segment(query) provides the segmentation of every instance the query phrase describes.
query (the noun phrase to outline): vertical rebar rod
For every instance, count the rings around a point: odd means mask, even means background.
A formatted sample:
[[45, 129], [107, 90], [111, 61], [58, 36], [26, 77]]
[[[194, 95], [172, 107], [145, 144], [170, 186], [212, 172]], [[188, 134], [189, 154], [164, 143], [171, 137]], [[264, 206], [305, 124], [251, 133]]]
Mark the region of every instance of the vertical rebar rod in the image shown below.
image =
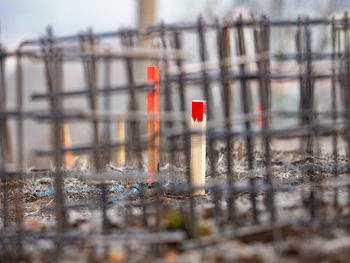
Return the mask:
[[107, 216], [107, 209], [108, 197], [108, 193], [105, 182], [104, 184], [103, 182], [101, 185], [101, 201], [102, 219], [102, 232], [103, 234], [107, 234], [109, 229], [109, 222]]
[[[332, 17], [331, 27], [332, 49], [332, 67], [331, 90], [331, 102], [332, 116], [334, 128], [336, 126], [337, 118], [337, 98], [336, 81], [337, 83], [336, 74], [336, 33], [337, 31], [334, 17]], [[338, 175], [338, 133], [336, 129], [334, 129], [332, 133], [332, 147], [333, 163], [334, 161], [333, 168], [333, 174], [336, 178]], [[336, 207], [338, 204], [338, 189], [336, 186], [334, 189], [334, 206]]]
[[[210, 89], [210, 82], [207, 70], [203, 67], [201, 70], [203, 81], [202, 91], [207, 105], [207, 120], [209, 121], [213, 119], [213, 111], [214, 105], [212, 99], [212, 93]], [[205, 24], [202, 17], [200, 16], [197, 22], [197, 26], [199, 45], [199, 52], [201, 64], [207, 62], [208, 58], [207, 46], [206, 41], [204, 29]], [[214, 178], [216, 174], [217, 165], [215, 161], [214, 154], [215, 139], [210, 137], [207, 141], [208, 141], [208, 153], [210, 165], [210, 176]], [[208, 129], [209, 133], [212, 129]]]
[[[97, 86], [97, 69], [96, 60], [94, 56], [95, 50], [96, 40], [91, 29], [88, 31], [89, 36], [88, 40], [89, 42], [89, 49], [91, 56], [88, 60], [87, 64], [88, 68], [88, 87], [91, 92], [90, 99], [90, 109], [94, 114], [98, 110], [96, 94]], [[101, 157], [99, 147], [99, 125], [98, 120], [92, 120], [93, 130], [93, 157], [96, 170], [98, 171], [102, 169]]]
[[148, 227], [148, 223], [147, 219], [148, 215], [147, 210], [147, 205], [145, 196], [144, 191], [146, 190], [141, 189], [139, 192], [140, 205], [142, 208], [142, 223], [144, 228], [146, 228]]
[[[163, 72], [164, 78], [159, 78], [165, 80], [162, 82], [164, 85], [164, 108], [165, 112], [171, 112], [173, 109], [173, 105], [171, 99], [171, 88], [169, 78], [169, 71], [168, 73], [169, 62], [167, 57], [166, 55], [161, 65], [160, 70], [160, 74], [162, 74]], [[169, 160], [170, 164], [175, 164], [175, 140], [173, 136], [172, 136], [169, 143], [170, 149]], [[166, 36], [165, 26], [163, 23], [162, 26], [160, 34], [162, 44], [162, 48], [166, 50], [167, 49]], [[169, 120], [165, 122], [165, 128], [169, 130], [169, 131], [173, 131], [174, 124], [171, 118], [169, 118]]]
[[[1, 120], [3, 127], [1, 130], [3, 134], [4, 142], [4, 147], [6, 147], [6, 159], [8, 163], [12, 163], [14, 162], [13, 149], [12, 145], [10, 129], [8, 119], [6, 116]], [[0, 75], [1, 97], [2, 109], [6, 111], [7, 105], [7, 95], [5, 66], [6, 57], [4, 56], [0, 56]], [[2, 46], [1, 39], [0, 41], [0, 53], [5, 53], [6, 51]]]
[[[231, 110], [233, 103], [231, 96], [231, 88], [230, 83], [227, 79], [226, 76], [230, 74], [230, 68], [226, 65], [224, 65], [224, 61], [231, 57], [230, 32], [230, 28], [226, 26], [221, 27], [218, 24], [218, 56], [220, 60], [220, 81], [222, 88], [222, 96], [224, 112], [225, 122], [225, 129], [228, 135], [225, 139], [226, 145], [226, 149], [227, 173], [226, 179], [227, 183], [231, 186], [235, 183], [235, 177], [233, 173], [233, 161], [232, 148], [233, 140], [231, 136], [229, 135], [231, 131]], [[233, 222], [232, 223], [234, 226], [236, 219], [234, 201], [234, 193], [230, 189], [229, 194], [227, 201], [228, 215], [228, 220]]]
[[[110, 90], [111, 88], [111, 59], [107, 56], [104, 60], [104, 85], [106, 90]], [[109, 144], [111, 141], [111, 122], [109, 121], [105, 121], [104, 124], [104, 129], [103, 134], [104, 140], [104, 144]], [[111, 96], [110, 96], [107, 91], [107, 95], [104, 96], [104, 110], [106, 113], [111, 111]], [[103, 157], [104, 155], [103, 162], [104, 167], [106, 165], [104, 164], [111, 162], [112, 154], [111, 149], [109, 148], [103, 152]], [[107, 54], [109, 53], [107, 50]]]
[[[299, 66], [299, 70], [300, 96], [300, 124], [305, 126], [306, 124], [308, 131], [306, 138], [301, 138], [301, 146], [303, 150], [303, 159], [306, 165], [306, 161], [310, 159], [312, 163], [312, 158], [307, 158], [313, 154], [313, 145], [311, 132], [312, 128], [311, 126], [313, 117], [312, 112], [313, 103], [311, 77], [311, 60], [310, 51], [311, 53], [310, 38], [308, 28], [306, 25], [307, 19], [303, 21], [299, 17], [298, 21], [299, 20], [296, 37], [296, 48], [298, 53], [297, 57], [297, 61]], [[307, 169], [306, 173], [309, 179], [310, 185], [310, 190], [308, 206], [311, 220], [315, 219], [314, 194], [313, 172], [309, 165], [305, 168]], [[304, 62], [304, 61], [306, 61], [306, 67]]]
[[[244, 120], [245, 129], [248, 133], [246, 136], [246, 148], [248, 163], [248, 167], [251, 174], [249, 180], [251, 185], [252, 191], [250, 195], [251, 205], [252, 203], [253, 217], [253, 221], [256, 225], [259, 222], [258, 217], [258, 213], [256, 203], [256, 194], [254, 193], [255, 185], [255, 177], [252, 173], [254, 169], [254, 162], [253, 143], [253, 139], [249, 133], [251, 130], [251, 125], [250, 120]], [[251, 112], [250, 105], [250, 99], [251, 97], [250, 92], [250, 88], [248, 84], [246, 79], [240, 78], [241, 91], [242, 109], [243, 113], [247, 116]], [[238, 18], [236, 30], [237, 34], [237, 55], [242, 56], [246, 55], [244, 34], [242, 20], [241, 16]], [[239, 65], [239, 71], [243, 76], [246, 72], [246, 68], [244, 63]]]
[[[62, 247], [62, 234], [66, 227], [65, 208], [65, 202], [63, 192], [63, 171], [62, 173], [63, 160], [61, 152], [61, 147], [63, 140], [63, 133], [62, 120], [60, 115], [61, 113], [61, 101], [59, 96], [53, 96], [51, 100], [51, 106], [50, 110], [52, 115], [55, 117], [53, 121], [53, 137], [54, 159], [54, 175], [55, 197], [56, 225], [56, 260], [58, 260], [60, 256]], [[61, 63], [56, 61], [59, 55], [55, 50], [53, 37], [51, 28], [48, 28], [47, 35], [47, 39], [42, 41], [42, 48], [48, 93], [49, 92], [53, 93], [60, 92], [60, 87], [57, 81], [57, 63]]]
[[[138, 108], [138, 106], [135, 91], [133, 65], [133, 60], [129, 57], [128, 56], [125, 60], [125, 64], [126, 68], [128, 84], [130, 85], [129, 94], [129, 111], [136, 112]], [[129, 142], [137, 142], [139, 139], [139, 125], [140, 124], [135, 121], [130, 121], [129, 124], [131, 135], [129, 139]], [[142, 169], [142, 155], [140, 151], [139, 150], [131, 149], [131, 153], [129, 147], [127, 147], [129, 153], [132, 157], [132, 159], [136, 157], [137, 164], [139, 169]], [[123, 46], [132, 47], [133, 45], [133, 37], [131, 33], [130, 34], [126, 34], [121, 38], [122, 44]]]
[[[6, 118], [1, 118], [0, 121], [0, 170], [2, 189], [2, 197], [3, 225], [5, 228], [8, 226], [10, 217], [9, 218], [8, 187], [7, 171], [6, 167], [8, 160], [8, 153], [6, 145], [9, 143], [5, 133], [6, 127]], [[4, 67], [4, 58], [1, 54], [0, 59], [0, 110], [5, 112], [6, 108], [6, 95]], [[0, 52], [4, 52], [4, 49], [2, 47], [0, 41]]]
[[[205, 99], [208, 106], [207, 111], [207, 120], [209, 121], [214, 117], [213, 114], [212, 104], [213, 106], [212, 97], [212, 93], [210, 89], [210, 83], [208, 73], [207, 71], [204, 67], [201, 69], [201, 73], [203, 81], [202, 92], [203, 90], [203, 95]], [[199, 45], [199, 52], [201, 64], [207, 62], [208, 58], [207, 46], [206, 41], [204, 28], [205, 26], [202, 16], [199, 16], [199, 17], [197, 21], [197, 26]]]
[[309, 25], [308, 23], [309, 19], [307, 18], [304, 24], [305, 46], [306, 71], [305, 88], [305, 93], [303, 99], [305, 103], [304, 109], [308, 112], [307, 117], [307, 125], [312, 128], [308, 134], [307, 139], [307, 153], [313, 155], [313, 145], [314, 147], [313, 138], [313, 134], [316, 130], [313, 128], [314, 120], [313, 114], [314, 110], [314, 81], [312, 77], [312, 61], [311, 38], [311, 33], [309, 29]]
[[[188, 133], [189, 129], [187, 120], [183, 120], [182, 124], [185, 135], [183, 139], [184, 146], [185, 168], [186, 177], [188, 182], [191, 183], [190, 174], [190, 137]], [[176, 62], [177, 67], [180, 74], [179, 77], [178, 84], [180, 99], [180, 108], [182, 113], [186, 113], [186, 102], [185, 83], [183, 79], [183, 63], [181, 59], [177, 59]], [[197, 237], [198, 235], [195, 210], [195, 200], [191, 190], [190, 199], [190, 232], [192, 237]], [[182, 48], [181, 36], [180, 32], [174, 31], [173, 36], [176, 50], [181, 50]]]
[[[299, 74], [299, 85], [300, 93], [299, 91], [300, 97], [300, 106], [299, 104], [300, 112], [300, 123], [303, 124], [304, 122], [304, 115], [302, 111], [303, 109], [303, 104], [304, 84], [304, 76], [303, 71], [304, 73], [303, 66], [303, 38], [301, 24], [302, 26], [302, 21], [300, 17], [298, 17], [298, 22], [296, 34], [295, 39], [295, 43], [297, 52], [297, 56], [296, 57], [298, 66]], [[304, 138], [301, 138], [300, 143], [301, 148], [304, 150], [305, 141]]]
[[[347, 144], [346, 154], [347, 156], [347, 163], [349, 163], [350, 157], [350, 54], [349, 31], [349, 24], [348, 13], [345, 11], [343, 21], [343, 43], [344, 53], [343, 64], [345, 60], [345, 65], [342, 65], [344, 71], [342, 75], [344, 85], [343, 83], [342, 91], [344, 108], [345, 112], [344, 117], [346, 123], [344, 131], [344, 139]], [[338, 42], [339, 46], [338, 49], [340, 52], [341, 42], [341, 35], [339, 30]], [[350, 185], [348, 185], [348, 194], [350, 198]], [[350, 201], [349, 204], [350, 206]]]
[[266, 23], [260, 23], [260, 28], [254, 27], [255, 53], [262, 55], [263, 58], [257, 61], [258, 72], [261, 77], [259, 79], [259, 92], [261, 104], [261, 109], [263, 114], [262, 121], [264, 148], [265, 164], [265, 177], [264, 182], [269, 186], [266, 197], [267, 203], [267, 208], [270, 213], [270, 218], [271, 222], [275, 222], [275, 212], [274, 201], [273, 184], [271, 170], [271, 151], [270, 146], [271, 142], [270, 123], [271, 115], [270, 117], [271, 109], [271, 87], [269, 78], [267, 76], [270, 72], [270, 64], [269, 57], [265, 57], [269, 51], [269, 45], [270, 29], [268, 25], [266, 17], [262, 17], [261, 21]]
[[220, 189], [217, 188], [213, 188], [214, 209], [215, 213], [215, 218], [216, 224], [218, 228], [220, 231], [224, 229], [224, 224], [222, 218], [222, 212], [220, 203], [221, 199], [221, 194]]
[[17, 107], [17, 111], [19, 112], [17, 120], [17, 167], [18, 173], [17, 178], [17, 187], [15, 195], [17, 224], [18, 246], [19, 258], [23, 257], [22, 237], [23, 235], [23, 214], [22, 210], [23, 206], [22, 202], [23, 198], [23, 174], [24, 152], [24, 143], [23, 138], [24, 134], [23, 129], [23, 118], [22, 114], [23, 108], [23, 76], [22, 65], [21, 52], [19, 48], [17, 55], [16, 76], [16, 89]]
[[345, 137], [347, 144], [347, 158], [350, 159], [350, 129], [349, 131], [350, 125], [350, 112], [349, 114], [350, 106], [350, 74], [349, 76], [350, 68], [350, 51], [348, 27], [348, 14], [349, 13], [345, 12], [344, 17], [344, 34], [343, 38], [344, 42], [345, 64], [345, 81], [344, 94], [346, 117], [347, 124], [347, 128], [345, 132]]
[[[306, 123], [308, 129], [307, 144], [307, 155], [313, 157], [314, 153], [313, 146], [314, 148], [314, 139], [313, 137], [317, 129], [314, 128], [314, 119], [313, 115], [314, 111], [314, 81], [312, 78], [312, 62], [311, 37], [311, 33], [309, 29], [308, 19], [307, 17], [304, 24], [305, 46], [305, 54], [304, 56], [306, 60], [306, 68], [305, 87], [304, 85], [305, 92], [302, 98], [304, 102], [303, 106], [302, 111], [305, 110], [307, 112]], [[315, 193], [314, 173], [314, 169], [310, 170], [308, 167], [307, 170], [311, 188], [310, 193], [310, 215], [311, 219], [314, 219], [316, 215], [315, 198]], [[313, 163], [313, 158], [310, 158], [310, 162]]]

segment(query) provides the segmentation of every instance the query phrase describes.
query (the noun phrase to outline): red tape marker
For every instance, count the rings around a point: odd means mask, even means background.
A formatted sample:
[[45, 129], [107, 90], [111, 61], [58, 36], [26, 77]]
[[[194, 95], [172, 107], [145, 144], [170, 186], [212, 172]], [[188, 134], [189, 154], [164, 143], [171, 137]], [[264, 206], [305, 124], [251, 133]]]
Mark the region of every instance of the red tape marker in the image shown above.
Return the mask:
[[203, 116], [206, 115], [206, 101], [198, 100], [193, 100], [192, 103], [192, 120], [195, 122], [202, 122], [203, 120]]

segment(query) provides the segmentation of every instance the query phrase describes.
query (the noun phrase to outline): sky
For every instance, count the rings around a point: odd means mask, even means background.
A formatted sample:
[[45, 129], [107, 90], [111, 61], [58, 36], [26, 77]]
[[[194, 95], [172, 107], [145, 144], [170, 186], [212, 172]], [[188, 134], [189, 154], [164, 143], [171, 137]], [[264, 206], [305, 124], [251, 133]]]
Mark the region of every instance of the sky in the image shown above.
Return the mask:
[[[32, 39], [44, 34], [47, 26], [52, 26], [54, 30], [55, 35], [69, 35], [78, 33], [91, 27], [96, 32], [108, 31], [115, 30], [122, 27], [137, 27], [138, 2], [143, 0], [0, 0], [0, 26], [1, 30], [0, 37], [7, 48], [15, 48], [23, 39]], [[350, 8], [350, 0], [156, 0], [156, 22], [174, 23], [175, 22], [193, 21], [197, 18], [199, 14], [203, 14], [207, 19], [217, 17], [221, 18], [227, 16], [234, 7], [245, 5], [249, 7], [251, 11], [259, 14], [263, 13], [271, 16], [269, 17], [280, 16], [279, 18], [294, 18], [298, 15], [324, 16], [328, 14], [330, 10], [335, 9], [341, 10]], [[278, 11], [279, 3], [283, 3], [284, 8]]]
[[[47, 26], [52, 25], [55, 35], [66, 35], [75, 34], [91, 27], [94, 31], [98, 32], [115, 30], [121, 27], [135, 27], [137, 24], [137, 5], [139, 0], [0, 0], [0, 17], [1, 35], [2, 41], [6, 47], [15, 48], [23, 39], [32, 39], [44, 34]], [[168, 23], [186, 20], [190, 21], [201, 13], [211, 11], [217, 15], [219, 15], [227, 10], [227, 7], [232, 5], [232, 0], [161, 0], [157, 0], [157, 22], [163, 21]]]
[[23, 39], [34, 38], [45, 32], [45, 28], [49, 25], [53, 27], [55, 34], [61, 35], [74, 34], [82, 30], [85, 30], [90, 27], [97, 31], [112, 30], [120, 26], [135, 26], [136, 18], [136, 0], [130, 0], [126, 1], [118, 0], [106, 0], [102, 1], [88, 0], [51, 0], [47, 1], [41, 0], [0, 0], [0, 19], [3, 42], [8, 46], [12, 46], [19, 43]]

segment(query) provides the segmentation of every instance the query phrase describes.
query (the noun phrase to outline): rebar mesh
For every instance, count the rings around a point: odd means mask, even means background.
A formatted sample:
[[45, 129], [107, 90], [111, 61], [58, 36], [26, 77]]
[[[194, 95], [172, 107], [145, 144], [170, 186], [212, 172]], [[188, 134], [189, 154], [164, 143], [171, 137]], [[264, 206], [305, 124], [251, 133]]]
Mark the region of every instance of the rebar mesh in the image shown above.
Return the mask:
[[[0, 78], [0, 112], [2, 200], [1, 210], [0, 257], [5, 261], [31, 259], [35, 261], [54, 259], [79, 259], [83, 261], [101, 261], [109, 259], [113, 251], [124, 251], [128, 261], [151, 260], [173, 246], [182, 251], [208, 246], [230, 239], [248, 240], [265, 233], [269, 240], [281, 240], [290, 226], [332, 229], [348, 226], [350, 186], [348, 175], [348, 158], [350, 154], [349, 79], [350, 72], [348, 18], [346, 13], [342, 19], [316, 19], [302, 18], [292, 21], [271, 21], [267, 17], [206, 22], [200, 17], [196, 22], [149, 27], [144, 31], [124, 29], [115, 32], [95, 33], [91, 31], [72, 36], [56, 37], [50, 29], [41, 39], [22, 42], [17, 50], [11, 52], [1, 49]], [[160, 66], [160, 138], [161, 166], [154, 183], [148, 184], [146, 152], [155, 135], [147, 136], [144, 130], [147, 114], [140, 105], [144, 105], [145, 93], [154, 91], [154, 84], [135, 77], [135, 67], [141, 61]], [[189, 102], [196, 97], [207, 101], [207, 170], [205, 196], [197, 197], [192, 194], [195, 189], [190, 183], [190, 136], [194, 134], [189, 127]], [[52, 164], [48, 169], [30, 169], [25, 166], [24, 155], [25, 134], [31, 134], [24, 124], [27, 120], [50, 124], [50, 144], [36, 146], [32, 154], [49, 157]], [[28, 99], [26, 88], [33, 90], [24, 80], [25, 64], [38, 63], [45, 79], [45, 92], [34, 91]], [[68, 147], [63, 142], [65, 124], [73, 125], [79, 123], [86, 123], [81, 133], [92, 132], [90, 141]], [[15, 95], [17, 103], [13, 109], [8, 107], [5, 67], [7, 59], [16, 59]], [[294, 89], [298, 94], [298, 101], [293, 110], [276, 107], [281, 84], [284, 90]], [[81, 66], [84, 82], [73, 91], [65, 83], [66, 75], [76, 74], [63, 69], [69, 62]], [[77, 156], [89, 154], [88, 169], [65, 168], [64, 156], [68, 151]], [[285, 38], [287, 29], [293, 31], [294, 41], [291, 51], [281, 52], [276, 49], [276, 38]], [[320, 51], [314, 51], [315, 44], [312, 38], [314, 30], [329, 35], [327, 47]], [[126, 121], [126, 141], [119, 141], [113, 131], [119, 120]], [[115, 153], [123, 146], [126, 150], [126, 167], [115, 166]], [[41, 110], [26, 109], [26, 100], [45, 101], [49, 107]], [[152, 39], [155, 48], [148, 49], [139, 45], [142, 39]], [[36, 218], [39, 214], [50, 222], [46, 225]], [[87, 103], [87, 107], [72, 101], [76, 98]], [[122, 99], [125, 107], [119, 111], [118, 105]], [[67, 99], [74, 105], [66, 105]]]

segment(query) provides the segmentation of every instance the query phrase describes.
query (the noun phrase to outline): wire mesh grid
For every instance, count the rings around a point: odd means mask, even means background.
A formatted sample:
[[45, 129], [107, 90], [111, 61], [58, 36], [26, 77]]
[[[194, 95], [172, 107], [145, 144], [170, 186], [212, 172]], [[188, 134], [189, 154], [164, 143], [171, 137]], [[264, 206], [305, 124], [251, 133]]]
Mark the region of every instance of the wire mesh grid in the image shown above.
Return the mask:
[[[197, 22], [154, 26], [142, 31], [126, 29], [113, 32], [95, 33], [91, 30], [72, 36], [56, 37], [49, 28], [46, 35], [36, 40], [23, 41], [14, 53], [1, 48], [0, 114], [2, 199], [1, 214], [0, 255], [4, 261], [66, 259], [70, 257], [93, 261], [112, 259], [114, 250], [124, 251], [120, 260], [136, 261], [160, 256], [171, 246], [183, 251], [209, 245], [228, 239], [248, 239], [263, 233], [269, 233], [269, 240], [282, 240], [287, 226], [307, 226], [333, 228], [348, 225], [350, 185], [347, 175], [350, 150], [349, 121], [349, 54], [348, 17], [346, 13], [342, 19], [319, 19], [299, 18], [293, 21], [271, 21], [267, 17], [206, 22], [200, 17]], [[156, 83], [136, 79], [137, 68], [142, 62], [160, 66], [160, 142], [161, 163], [153, 183], [148, 183], [146, 152], [155, 139], [155, 134], [147, 135], [144, 130], [147, 114], [143, 107], [147, 92], [154, 92]], [[205, 99], [207, 103], [207, 171], [204, 197], [192, 195], [197, 188], [190, 184], [190, 137], [195, 134], [189, 126], [189, 102], [195, 98]], [[28, 120], [50, 124], [50, 145], [37, 145], [32, 153], [41, 156], [48, 156], [52, 163], [51, 169], [26, 169], [24, 158], [24, 136], [31, 133], [23, 124]], [[24, 80], [25, 63], [39, 63], [45, 80], [45, 92], [34, 91], [28, 99], [26, 89], [34, 90]], [[91, 137], [87, 143], [68, 146], [64, 143], [64, 126], [83, 122]], [[8, 108], [5, 69], [7, 59], [16, 59], [15, 99], [17, 103], [13, 109]], [[298, 93], [298, 101], [293, 110], [275, 108], [281, 84], [286, 90], [293, 89]], [[68, 74], [77, 74], [63, 69], [69, 63], [81, 66], [83, 82], [78, 89], [71, 90], [64, 82]], [[89, 166], [86, 170], [65, 167], [65, 156], [68, 152], [77, 155], [89, 154]], [[329, 35], [327, 46], [321, 51], [314, 51], [313, 31]], [[276, 51], [275, 38], [284, 38], [288, 29], [293, 37], [282, 52]], [[114, 164], [116, 151], [124, 148], [126, 152], [126, 167], [118, 167]], [[45, 101], [49, 107], [41, 110], [30, 110], [25, 107], [26, 99], [36, 102]], [[113, 135], [120, 120], [126, 123], [126, 135], [123, 141]], [[291, 142], [301, 145], [294, 151], [272, 149], [275, 144], [287, 144]], [[321, 92], [329, 96], [324, 104], [317, 105], [316, 95]], [[295, 198], [300, 205], [283, 206], [283, 201]], [[46, 225], [32, 218], [39, 213], [50, 223]], [[152, 41], [154, 48], [144, 48], [141, 41]], [[33, 182], [37, 185], [47, 184], [42, 192], [32, 187]], [[85, 101], [88, 107], [73, 102], [75, 98]], [[324, 144], [329, 146], [331, 153], [326, 153]], [[15, 123], [15, 128], [9, 125], [10, 120]], [[123, 104], [114, 98], [123, 98]]]

